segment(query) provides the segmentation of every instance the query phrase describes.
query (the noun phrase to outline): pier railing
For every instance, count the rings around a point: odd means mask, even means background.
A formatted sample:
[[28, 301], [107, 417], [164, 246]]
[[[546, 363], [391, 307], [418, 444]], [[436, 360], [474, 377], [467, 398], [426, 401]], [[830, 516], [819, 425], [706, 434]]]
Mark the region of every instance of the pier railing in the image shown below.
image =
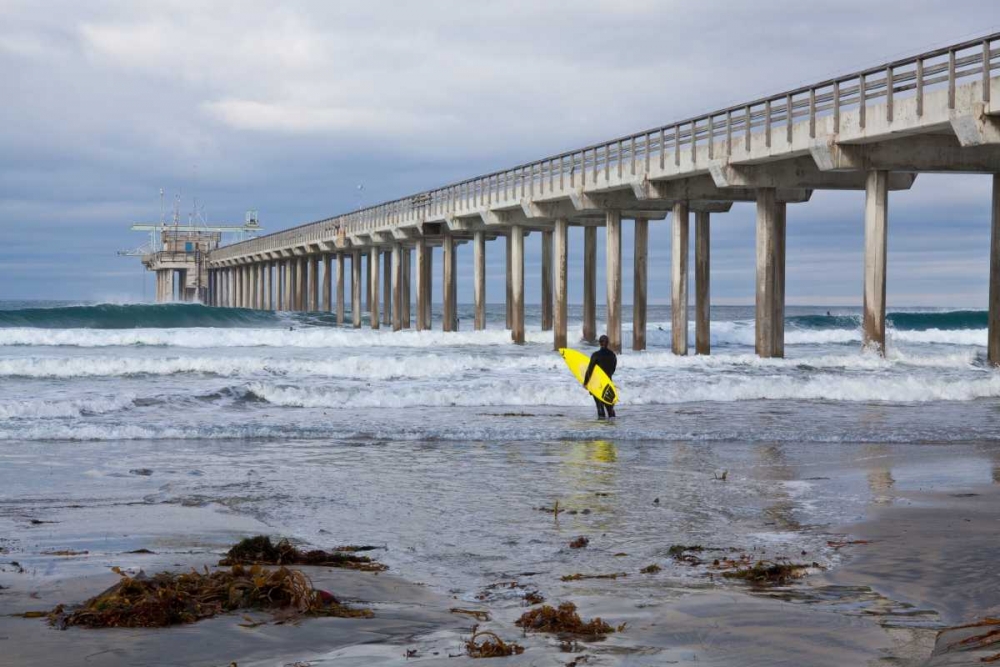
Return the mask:
[[212, 253], [212, 260], [224, 260], [333, 239], [337, 233], [356, 234], [381, 229], [390, 224], [487, 207], [497, 202], [538, 196], [610, 180], [612, 172], [618, 177], [648, 172], [653, 163], [662, 169], [670, 163], [680, 166], [682, 149], [706, 148], [709, 159], [728, 157], [741, 143], [749, 150], [752, 135], [763, 134], [766, 147], [784, 133], [790, 143], [794, 123], [808, 119], [810, 137], [816, 138], [818, 120], [831, 118], [833, 133], [840, 131], [842, 114], [855, 111], [863, 129], [869, 107], [883, 103], [888, 122], [893, 120], [895, 100], [914, 96], [918, 117], [923, 113], [923, 98], [928, 91], [947, 88], [949, 108], [954, 108], [957, 84], [981, 79], [982, 102], [989, 102], [991, 73], [1000, 69], [1000, 50], [994, 48], [1000, 32], [948, 46], [756, 100], [469, 179], [221, 248]]

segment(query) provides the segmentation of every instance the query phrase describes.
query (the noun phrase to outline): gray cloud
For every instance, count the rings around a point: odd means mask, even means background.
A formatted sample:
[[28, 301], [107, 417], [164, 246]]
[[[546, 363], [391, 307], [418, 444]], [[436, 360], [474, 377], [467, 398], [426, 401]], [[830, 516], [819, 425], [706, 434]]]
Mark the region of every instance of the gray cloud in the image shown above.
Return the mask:
[[[12, 1], [0, 6], [0, 85], [7, 93], [0, 109], [0, 298], [141, 297], [140, 271], [112, 253], [145, 240], [127, 229], [130, 222], [159, 216], [158, 188], [206, 202], [211, 220], [240, 220], [246, 208], [257, 208], [271, 231], [716, 108], [987, 31], [1000, 22], [1000, 8], [993, 2], [910, 2], [814, 4], [781, 0], [760, 3], [615, 1], [473, 3], [441, 0], [420, 3], [109, 1]], [[891, 196], [889, 304], [983, 304], [986, 292], [989, 183], [986, 178], [921, 176], [913, 190]], [[817, 192], [812, 201], [789, 209], [788, 300], [854, 304], [860, 300], [861, 194]], [[753, 207], [739, 204], [713, 221], [713, 292], [718, 302], [753, 301]], [[665, 301], [669, 276], [668, 226], [654, 222], [651, 229], [651, 299]], [[489, 247], [490, 300], [502, 300], [503, 244]], [[537, 236], [528, 239], [527, 296], [537, 299]], [[468, 246], [460, 250], [461, 271], [472, 271]], [[625, 260], [631, 259], [631, 229], [625, 224]], [[571, 277], [583, 271], [573, 259]]]

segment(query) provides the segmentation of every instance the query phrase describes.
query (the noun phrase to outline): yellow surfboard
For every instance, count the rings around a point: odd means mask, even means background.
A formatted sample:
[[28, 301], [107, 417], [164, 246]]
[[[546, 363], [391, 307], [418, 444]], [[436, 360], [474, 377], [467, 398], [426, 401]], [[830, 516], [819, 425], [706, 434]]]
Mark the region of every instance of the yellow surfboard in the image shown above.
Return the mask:
[[[618, 392], [612, 381], [599, 366], [595, 366], [586, 388], [595, 398], [608, 405], [615, 405], [618, 400]], [[579, 382], [583, 384], [584, 378], [591, 359], [588, 356], [576, 350], [569, 348], [560, 348], [559, 351], [568, 367]]]

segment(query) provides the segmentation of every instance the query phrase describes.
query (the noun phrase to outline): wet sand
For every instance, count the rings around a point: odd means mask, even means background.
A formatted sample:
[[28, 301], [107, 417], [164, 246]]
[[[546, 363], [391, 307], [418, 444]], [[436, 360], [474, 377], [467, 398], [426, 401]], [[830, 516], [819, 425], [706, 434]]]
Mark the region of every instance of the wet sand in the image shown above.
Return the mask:
[[[560, 650], [557, 637], [522, 634], [512, 623], [523, 608], [497, 607], [484, 627], [527, 647], [523, 655], [486, 664], [563, 665], [587, 655], [586, 665], [883, 665], [941, 667], [976, 664], [990, 652], [957, 652], [946, 647], [971, 631], [952, 631], [938, 640], [938, 629], [1000, 614], [1000, 582], [995, 569], [1000, 522], [1000, 488], [984, 487], [941, 493], [900, 493], [893, 505], [875, 509], [864, 522], [843, 527], [844, 539], [868, 541], [843, 547], [847, 562], [831, 571], [813, 575], [786, 589], [754, 592], [744, 586], [683, 587], [672, 600], [649, 605], [627, 597], [590, 594], [584, 585], [572, 599], [585, 617], [599, 615], [614, 624], [627, 622], [626, 631], [599, 642], [581, 642], [570, 654]], [[0, 560], [0, 664], [21, 666], [100, 665], [262, 665], [322, 665], [483, 664], [456, 656], [474, 621], [448, 612], [450, 606], [473, 606], [388, 573], [377, 574], [322, 568], [305, 568], [317, 587], [376, 612], [373, 619], [307, 619], [296, 625], [265, 624], [255, 628], [241, 628], [242, 614], [226, 615], [188, 626], [158, 630], [54, 630], [44, 620], [12, 617], [27, 610], [48, 610], [60, 603], [78, 603], [110, 586], [118, 578], [107, 569], [116, 565], [153, 572], [211, 565], [237, 536], [268, 530], [253, 520], [206, 508], [151, 508], [141, 505], [100, 509], [104, 522], [41, 525], [30, 543], [22, 537]], [[44, 556], [42, 552], [67, 546], [92, 553], [74, 557]], [[197, 534], [180, 534], [180, 525], [199, 526]], [[126, 554], [137, 548], [153, 548], [155, 555]], [[417, 650], [415, 658], [405, 659], [406, 649]], [[24, 572], [9, 564], [17, 559]]]

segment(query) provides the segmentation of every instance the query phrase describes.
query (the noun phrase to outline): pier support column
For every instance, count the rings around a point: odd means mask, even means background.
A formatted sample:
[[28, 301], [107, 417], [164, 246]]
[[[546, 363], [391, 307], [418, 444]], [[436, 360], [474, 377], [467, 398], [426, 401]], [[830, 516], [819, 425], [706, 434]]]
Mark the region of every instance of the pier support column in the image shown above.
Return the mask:
[[622, 290], [621, 257], [621, 211], [606, 211], [606, 284], [607, 334], [609, 338], [609, 348], [616, 353], [620, 353], [622, 348], [622, 329], [621, 312]]
[[554, 272], [554, 328], [553, 339], [554, 349], [558, 350], [567, 346], [567, 283], [568, 219], [560, 218], [555, 220], [554, 243], [554, 257], [555, 261]]
[[426, 283], [427, 295], [425, 301], [425, 306], [426, 310], [425, 317], [426, 325], [427, 329], [432, 329], [433, 313], [433, 276], [434, 256], [432, 247], [428, 247], [426, 254], [426, 272], [427, 270]]
[[673, 207], [672, 220], [671, 305], [672, 325], [672, 352], [677, 355], [686, 355], [688, 348], [688, 267], [689, 245], [689, 207], [687, 201], [676, 201]]
[[323, 271], [322, 284], [323, 306], [323, 311], [330, 312], [333, 310], [331, 284], [332, 272], [332, 256], [328, 253], [323, 255]]
[[282, 263], [279, 259], [273, 263], [274, 267], [273, 286], [274, 292], [275, 310], [279, 311], [284, 310], [283, 280]]
[[597, 340], [596, 327], [596, 228], [588, 225], [584, 230], [584, 265], [583, 288], [583, 327], [582, 331], [583, 339], [591, 344]]
[[298, 311], [305, 312], [307, 309], [307, 290], [308, 286], [307, 269], [307, 257], [301, 256], [296, 259], [296, 277], [295, 281], [296, 301], [296, 307]]
[[264, 301], [263, 306], [265, 310], [274, 310], [272, 285], [273, 281], [272, 276], [272, 263], [269, 261], [265, 261], [262, 265], [264, 273], [264, 279], [263, 283], [264, 287]]
[[889, 211], [889, 172], [879, 170], [869, 171], [865, 187], [865, 262], [864, 285], [864, 322], [862, 326], [862, 336], [863, 346], [885, 356], [885, 302], [886, 256], [888, 237]]
[[259, 263], [260, 277], [259, 283], [260, 287], [260, 310], [266, 310], [270, 309], [270, 300], [268, 290], [269, 290], [270, 282], [268, 273], [269, 265], [267, 261]]
[[[400, 331], [402, 328], [402, 248], [399, 244], [395, 244], [391, 251], [391, 322], [393, 331]], [[385, 310], [389, 310], [388, 303]]]
[[381, 251], [376, 247], [369, 250], [369, 307], [370, 325], [373, 330], [380, 328], [380, 310], [379, 297], [380, 265]]
[[320, 283], [320, 267], [321, 259], [318, 255], [309, 258], [309, 282], [310, 288], [309, 293], [310, 297], [308, 309], [311, 312], [319, 311]]
[[633, 334], [632, 349], [637, 351], [646, 350], [647, 318], [648, 242], [648, 219], [640, 217], [634, 219], [634, 264], [633, 287]]
[[295, 278], [295, 260], [291, 258], [286, 258], [283, 263], [284, 290], [285, 298], [285, 311], [291, 311], [296, 310], [294, 286]]
[[363, 253], [364, 259], [364, 268], [365, 272], [364, 279], [364, 300], [363, 309], [370, 311], [371, 307], [372, 292], [371, 291], [372, 278], [371, 273], [371, 249], [367, 252]]
[[411, 326], [411, 249], [405, 246], [401, 248], [402, 274], [401, 316], [401, 327], [408, 330]]
[[255, 286], [256, 294], [255, 305], [256, 309], [261, 310], [265, 309], [264, 292], [264, 288], [265, 284], [264, 279], [264, 263], [260, 262], [255, 264]]
[[482, 330], [486, 328], [485, 299], [485, 232], [480, 230], [474, 232], [474, 303], [475, 307], [474, 330]]
[[381, 259], [383, 263], [382, 290], [382, 324], [389, 326], [394, 322], [393, 318], [395, 311], [395, 298], [393, 294], [394, 285], [393, 278], [393, 250], [384, 252]]
[[430, 328], [430, 322], [427, 316], [427, 303], [431, 297], [428, 282], [429, 275], [427, 270], [428, 258], [433, 249], [427, 245], [425, 240], [421, 238], [416, 243], [416, 277], [417, 281], [416, 326], [417, 331], [422, 331]]
[[696, 328], [695, 338], [696, 346], [696, 354], [705, 355], [710, 355], [710, 213], [700, 211], [696, 213], [695, 244], [695, 292], [696, 304], [695, 308]]
[[512, 236], [508, 233], [505, 238], [506, 250], [505, 266], [506, 286], [505, 296], [506, 318], [506, 328], [509, 330], [513, 328], [513, 288], [512, 265]]
[[875, 349], [880, 355], [885, 356], [886, 268], [887, 252], [888, 172], [883, 170], [868, 171], [866, 183], [865, 228], [863, 327], [863, 347]]
[[524, 333], [524, 236], [523, 227], [514, 224], [509, 231], [509, 238], [511, 238], [511, 261], [512, 317], [511, 334], [513, 342], [517, 344], [523, 344], [525, 340]]
[[249, 264], [244, 266], [243, 279], [244, 281], [243, 308], [254, 309], [253, 294], [253, 266]]
[[774, 188], [762, 188], [757, 191], [756, 246], [756, 353], [763, 358], [783, 358], [784, 276], [785, 214], [786, 204], [777, 201]]
[[448, 332], [452, 332], [456, 330], [455, 278], [455, 247], [454, 238], [449, 232], [445, 232], [443, 239], [443, 321], [442, 330]]
[[345, 255], [341, 252], [336, 253], [336, 320], [337, 326], [343, 326], [344, 322], [345, 308], [345, 287], [344, 283]]
[[354, 328], [361, 328], [361, 310], [362, 288], [361, 252], [355, 249], [352, 253], [352, 265], [351, 302], [352, 324]]
[[541, 237], [541, 330], [550, 331], [553, 327], [553, 312], [552, 275], [553, 233], [549, 231], [542, 231]]
[[989, 363], [994, 366], [1000, 366], [1000, 174], [994, 174], [992, 182], [992, 199], [991, 246], [989, 284], [988, 346], [987, 358]]

